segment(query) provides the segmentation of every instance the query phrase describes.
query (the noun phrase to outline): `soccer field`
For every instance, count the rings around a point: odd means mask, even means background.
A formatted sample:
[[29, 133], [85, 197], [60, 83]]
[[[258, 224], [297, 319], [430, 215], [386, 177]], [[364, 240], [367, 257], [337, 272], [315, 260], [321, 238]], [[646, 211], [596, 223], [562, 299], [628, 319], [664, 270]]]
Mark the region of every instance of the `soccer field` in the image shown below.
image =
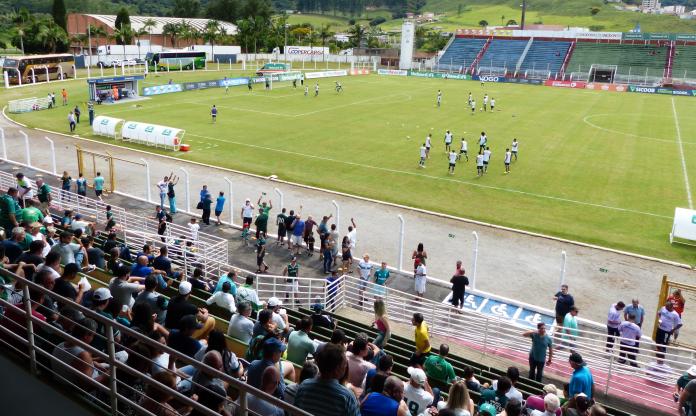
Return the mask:
[[[185, 142], [192, 145], [191, 153], [158, 151], [181, 158], [292, 181], [483, 221], [678, 261], [691, 262], [693, 249], [667, 242], [675, 207], [690, 207], [689, 179], [696, 180], [696, 99], [685, 97], [563, 89], [521, 85], [413, 78], [372, 76], [319, 79], [320, 95], [314, 99], [312, 79], [308, 98], [289, 83], [274, 83], [272, 92], [257, 84], [251, 93], [244, 87], [204, 90], [164, 95], [130, 104], [97, 107], [97, 114], [186, 128]], [[15, 119], [28, 125], [67, 133], [67, 109], [14, 115]], [[446, 129], [453, 131], [456, 150], [463, 135], [469, 143], [470, 162], [459, 161], [454, 175], [449, 175], [443, 137]], [[487, 175], [479, 178], [476, 174], [475, 157], [479, 132], [486, 131], [493, 155]], [[58, 85], [3, 91], [3, 101], [21, 96], [44, 96], [50, 89], [59, 92]], [[496, 112], [470, 112], [466, 102], [470, 90], [480, 107], [485, 93], [496, 100]], [[514, 136], [520, 143], [519, 160], [513, 162], [510, 175], [504, 175], [503, 155]], [[432, 132], [434, 146], [425, 169], [418, 168], [419, 148], [427, 134]], [[86, 82], [67, 82], [72, 102], [86, 100]], [[222, 74], [172, 74], [173, 81], [222, 78]], [[219, 110], [217, 123], [212, 124], [209, 110], [214, 103]], [[342, 82], [345, 92], [338, 94], [332, 89], [335, 80]], [[92, 137], [83, 121], [77, 132], [84, 137]], [[443, 92], [442, 108], [436, 108], [437, 89]], [[166, 83], [165, 76], [155, 81], [149, 77], [149, 82]]]

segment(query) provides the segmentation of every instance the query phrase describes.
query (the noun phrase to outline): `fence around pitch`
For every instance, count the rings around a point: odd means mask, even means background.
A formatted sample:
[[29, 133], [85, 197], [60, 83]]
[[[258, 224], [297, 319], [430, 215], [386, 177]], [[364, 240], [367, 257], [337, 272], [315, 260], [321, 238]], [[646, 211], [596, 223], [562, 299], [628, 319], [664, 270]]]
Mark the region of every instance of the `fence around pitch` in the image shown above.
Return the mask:
[[[0, 298], [0, 345], [27, 359], [33, 374], [50, 374], [61, 387], [72, 389], [114, 416], [126, 414], [119, 410], [128, 405], [142, 415], [157, 416], [142, 407], [140, 402], [132, 398], [147, 397], [119, 378], [119, 374], [126, 373], [169, 393], [171, 397], [205, 415], [213, 416], [218, 414], [179, 392], [154, 380], [151, 376], [134, 368], [115, 351], [124, 351], [129, 355], [138, 355], [140, 359], [149, 361], [151, 367], [177, 375], [174, 371], [136, 352], [133, 348], [122, 343], [115, 336], [116, 332], [149, 348], [166, 354], [184, 364], [192, 366], [198, 371], [204, 371], [213, 378], [220, 379], [239, 393], [239, 398], [235, 401], [219, 396], [224, 401], [226, 407], [232, 407], [238, 415], [257, 414], [247, 409], [247, 396], [251, 394], [283, 410], [291, 416], [312, 416], [307, 413], [283, 401], [254, 388], [242, 381], [179, 352], [147, 336], [68, 299], [57, 295], [49, 290], [28, 280], [2, 269], [0, 274], [15, 280], [22, 289], [23, 304], [16, 306]], [[95, 338], [101, 338], [106, 344], [106, 352], [100, 351], [32, 314], [32, 302], [42, 295], [50, 295], [52, 299], [62, 305], [80, 312], [105, 329], [103, 335], [95, 333]], [[46, 338], [48, 334], [64, 342], [69, 342], [85, 350], [98, 360], [108, 365], [106, 369], [92, 364], [94, 373], [107, 379], [103, 382], [88, 376], [71, 366], [53, 357], [53, 348], [59, 344]], [[197, 388], [210, 391], [206, 387], [191, 380], [191, 384]], [[59, 319], [71, 321], [65, 315]], [[75, 355], [73, 361], [78, 360], [82, 360]], [[32, 292], [35, 299], [31, 299]]]
[[[414, 312], [422, 313], [429, 327], [430, 333], [454, 339], [465, 346], [480, 351], [484, 354], [527, 362], [531, 341], [522, 337], [523, 330], [513, 323], [502, 319], [465, 310], [460, 310], [426, 299], [416, 299], [413, 295], [369, 282], [363, 282], [358, 278], [346, 275], [341, 278], [343, 283], [340, 287], [340, 307], [370, 312], [372, 303], [376, 297], [384, 299], [390, 320], [410, 325]], [[605, 351], [606, 333], [579, 330], [576, 337], [565, 337], [558, 327], [555, 332], [549, 334], [553, 338], [555, 347], [563, 345], [562, 349], [555, 348], [554, 360], [556, 364], [546, 369], [568, 379], [573, 371], [568, 365], [557, 365], [568, 361], [570, 343], [575, 345], [574, 349], [581, 354], [593, 372], [596, 389], [606, 394], [617, 394], [647, 401], [657, 405], [674, 405], [671, 396], [676, 380], [693, 364], [694, 350], [669, 346], [664, 359], [669, 368], [652, 369], [656, 343], [645, 338], [641, 339], [636, 359], [642, 369], [636, 369], [627, 364], [619, 363], [619, 337], [615, 341], [615, 345], [609, 353]]]
[[[139, 250], [144, 244], [164, 238], [170, 248], [172, 254], [179, 253], [186, 259], [184, 254], [186, 242], [191, 242], [197, 256], [205, 267], [204, 259], [217, 259], [218, 262], [227, 263], [228, 255], [228, 243], [226, 239], [198, 231], [197, 239], [192, 239], [189, 228], [172, 223], [167, 223], [167, 229], [164, 235], [157, 234], [158, 222], [154, 219], [133, 214], [120, 207], [112, 205], [100, 200], [81, 196], [73, 192], [51, 187], [51, 208], [62, 210], [70, 210], [92, 220], [96, 223], [106, 224], [106, 206], [111, 205], [111, 209], [114, 219], [122, 232], [126, 243]], [[16, 186], [16, 178], [8, 172], [0, 172], [0, 189], [6, 189], [12, 186]], [[30, 179], [30, 185], [35, 196], [37, 191], [36, 183]]]

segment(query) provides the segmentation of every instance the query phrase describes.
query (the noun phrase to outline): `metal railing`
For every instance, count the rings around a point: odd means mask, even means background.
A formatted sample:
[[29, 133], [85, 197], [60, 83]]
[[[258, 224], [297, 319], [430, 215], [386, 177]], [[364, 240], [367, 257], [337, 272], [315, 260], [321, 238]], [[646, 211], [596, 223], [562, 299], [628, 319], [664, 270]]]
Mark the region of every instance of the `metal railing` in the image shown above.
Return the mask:
[[[669, 346], [664, 354], [663, 362], [669, 366], [656, 366], [653, 362], [657, 344], [645, 337], [640, 340], [636, 353], [636, 362], [641, 368], [632, 367], [629, 361], [622, 363], [619, 348], [621, 338], [617, 337], [612, 348], [606, 352], [607, 333], [577, 330], [577, 335], [564, 334], [563, 329], [556, 327], [548, 333], [553, 338], [555, 347], [554, 356], [555, 364], [546, 368], [546, 372], [554, 373], [564, 378], [569, 378], [573, 370], [567, 365], [558, 365], [567, 362], [571, 349], [581, 354], [593, 372], [596, 390], [608, 394], [614, 394], [624, 397], [628, 396], [658, 405], [675, 408], [671, 395], [676, 380], [694, 363], [694, 350]], [[385, 301], [390, 320], [410, 325], [413, 314], [417, 312], [422, 313], [432, 334], [454, 339], [465, 346], [479, 351], [485, 355], [507, 358], [519, 362], [527, 363], [531, 342], [522, 337], [523, 331], [516, 325], [506, 320], [452, 307], [390, 288], [363, 281], [358, 278], [346, 275], [341, 277], [343, 283], [340, 287], [340, 307], [371, 313], [373, 301], [378, 297]]]
[[[120, 207], [105, 202], [100, 200], [82, 196], [72, 192], [51, 187], [51, 199], [50, 208], [57, 209], [62, 211], [69, 210], [97, 223], [106, 223], [106, 207], [110, 204], [113, 217], [126, 243], [136, 250], [140, 250], [144, 244], [158, 241], [169, 248], [175, 263], [187, 270], [195, 257], [195, 262], [208, 267], [207, 260], [216, 259], [213, 269], [218, 268], [217, 263], [227, 263], [228, 255], [228, 241], [224, 238], [201, 232], [197, 232], [197, 238], [193, 239], [189, 228], [173, 223], [168, 222], [164, 235], [157, 234], [158, 222], [154, 219], [133, 214]], [[0, 172], [0, 189], [5, 190], [11, 187], [16, 187], [16, 178], [8, 172]], [[27, 178], [35, 196], [37, 191], [36, 182]], [[192, 244], [188, 249], [186, 243]]]
[[[63, 297], [59, 296], [45, 288], [2, 269], [1, 274], [15, 280], [22, 293], [22, 303], [17, 305], [0, 299], [0, 345], [27, 359], [32, 373], [50, 374], [61, 386], [74, 389], [76, 394], [84, 396], [89, 401], [115, 416], [122, 415], [124, 407], [132, 408], [143, 414], [156, 416], [144, 408], [142, 400], [148, 400], [144, 392], [138, 391], [124, 381], [128, 376], [141, 380], [144, 384], [164, 391], [178, 402], [206, 415], [214, 416], [218, 414], [178, 391], [155, 380], [148, 372], [133, 368], [126, 357], [134, 355], [149, 362], [149, 367], [172, 373], [177, 376], [182, 375], [171, 368], [163, 366], [137, 352], [133, 347], [136, 342], [161, 353], [168, 354], [171, 360], [194, 368], [196, 372], [204, 371], [210, 378], [218, 379], [228, 385], [228, 391], [235, 390], [239, 397], [235, 402], [228, 396], [222, 397], [205, 386], [189, 378], [191, 385], [215, 395], [239, 415], [255, 414], [247, 409], [247, 396], [251, 394], [283, 410], [293, 416], [310, 416], [310, 414], [252, 387], [238, 379], [187, 356], [116, 321]], [[103, 334], [94, 333], [95, 338], [101, 338], [105, 343], [104, 350], [99, 350], [55, 326], [48, 323], [32, 310], [40, 299], [47, 295], [64, 307], [70, 308], [93, 320], [104, 329]], [[54, 356], [54, 348], [62, 342], [67, 342], [84, 350], [102, 364], [89, 363], [70, 353], [72, 361], [67, 363]], [[93, 377], [88, 376], [73, 366], [78, 360], [90, 365]], [[60, 319], [71, 326], [82, 325], [84, 321], [76, 322], [61, 314]], [[134, 342], [127, 345], [119, 341], [115, 335], [117, 331]], [[30, 290], [35, 298], [31, 299]]]

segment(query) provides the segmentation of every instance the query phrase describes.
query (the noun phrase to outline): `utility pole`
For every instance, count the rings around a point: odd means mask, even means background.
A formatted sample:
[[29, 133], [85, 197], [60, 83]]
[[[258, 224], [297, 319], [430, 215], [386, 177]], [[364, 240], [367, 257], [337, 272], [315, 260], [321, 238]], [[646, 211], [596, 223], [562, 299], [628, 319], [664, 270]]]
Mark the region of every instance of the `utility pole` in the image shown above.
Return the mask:
[[527, 2], [528, 1], [524, 0], [522, 2], [521, 8], [522, 6], [521, 22], [520, 29], [523, 30], [525, 29], [525, 20], [526, 12]]

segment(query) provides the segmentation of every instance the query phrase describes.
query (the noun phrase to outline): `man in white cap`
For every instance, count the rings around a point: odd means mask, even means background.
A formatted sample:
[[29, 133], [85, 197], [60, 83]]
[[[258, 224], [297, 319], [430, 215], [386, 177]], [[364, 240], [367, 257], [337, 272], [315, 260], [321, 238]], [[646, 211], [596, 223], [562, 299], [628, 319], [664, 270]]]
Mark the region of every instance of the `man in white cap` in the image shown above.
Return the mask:
[[409, 382], [404, 382], [404, 400], [407, 404], [412, 415], [417, 416], [425, 416], [430, 414], [428, 410], [432, 405], [436, 397], [427, 381], [427, 377], [423, 369], [410, 366], [407, 370], [410, 376]]
[[199, 308], [189, 301], [192, 288], [191, 283], [184, 281], [179, 283], [178, 291], [179, 295], [175, 296], [171, 299], [167, 308], [167, 313], [164, 326], [168, 329], [179, 329], [181, 319], [187, 315], [195, 315], [198, 322], [203, 323], [203, 327], [196, 328], [192, 336], [198, 340], [207, 338], [208, 334], [214, 329], [215, 323], [215, 319], [209, 315], [206, 308]]
[[290, 327], [287, 314], [286, 315], [285, 310], [281, 309], [282, 301], [276, 297], [270, 297], [267, 303], [267, 308], [273, 311], [272, 321], [278, 329], [282, 331], [286, 334], [290, 332]]

